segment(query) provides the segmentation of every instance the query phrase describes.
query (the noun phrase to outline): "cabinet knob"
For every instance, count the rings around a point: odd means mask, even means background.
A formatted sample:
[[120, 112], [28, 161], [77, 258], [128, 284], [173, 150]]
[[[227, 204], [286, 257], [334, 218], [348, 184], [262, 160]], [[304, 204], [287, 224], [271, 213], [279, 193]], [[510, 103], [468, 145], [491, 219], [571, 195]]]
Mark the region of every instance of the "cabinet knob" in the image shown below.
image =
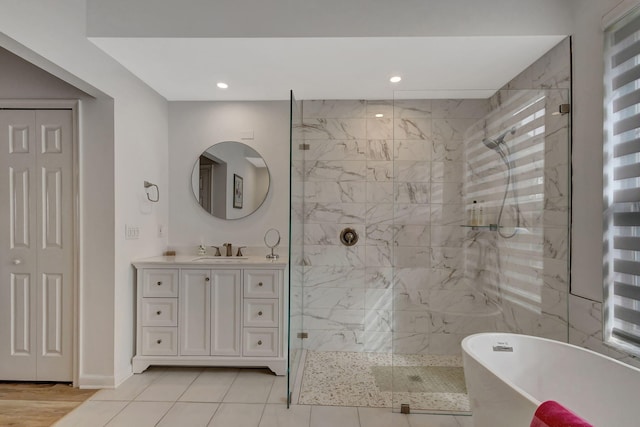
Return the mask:
[[161, 286], [162, 285], [162, 281], [158, 281], [157, 284], [157, 286]]
[[162, 311], [161, 313], [161, 310], [159, 310], [155, 313], [158, 315], [161, 315]]
[[260, 339], [257, 344], [260, 345], [262, 345], [262, 341]]
[[210, 279], [211, 278], [207, 277], [205, 279], [206, 282], [210, 281]]
[[258, 285], [260, 287], [264, 286], [263, 285], [263, 282], [259, 282]]
[[160, 340], [159, 338], [156, 342], [158, 343], [156, 344], [161, 344], [162, 342], [161, 338]]
[[260, 310], [258, 313], [259, 316], [262, 316], [263, 314], [262, 310], [261, 312]]

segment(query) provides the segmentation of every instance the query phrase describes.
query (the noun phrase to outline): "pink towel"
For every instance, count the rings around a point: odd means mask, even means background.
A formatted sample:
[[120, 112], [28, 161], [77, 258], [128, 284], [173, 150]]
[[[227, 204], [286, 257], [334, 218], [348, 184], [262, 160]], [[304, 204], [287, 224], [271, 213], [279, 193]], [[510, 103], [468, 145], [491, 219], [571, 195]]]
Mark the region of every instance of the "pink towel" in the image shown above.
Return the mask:
[[566, 408], [554, 401], [544, 401], [537, 409], [531, 422], [530, 427], [593, 427], [593, 426]]

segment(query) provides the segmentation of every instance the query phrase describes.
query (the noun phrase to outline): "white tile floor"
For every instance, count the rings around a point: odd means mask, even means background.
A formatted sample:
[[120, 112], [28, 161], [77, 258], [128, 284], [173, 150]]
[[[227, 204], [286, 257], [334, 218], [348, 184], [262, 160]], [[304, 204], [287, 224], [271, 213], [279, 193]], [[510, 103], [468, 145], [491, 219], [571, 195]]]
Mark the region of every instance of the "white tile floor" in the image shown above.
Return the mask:
[[286, 409], [286, 377], [276, 377], [267, 370], [252, 369], [198, 368], [150, 368], [145, 373], [134, 375], [115, 390], [102, 390], [57, 423], [55, 427], [86, 426], [125, 426], [130, 427], [161, 426], [270, 427], [472, 427], [471, 417], [458, 416], [413, 414], [409, 415], [395, 414], [386, 408], [345, 407], [298, 405]]

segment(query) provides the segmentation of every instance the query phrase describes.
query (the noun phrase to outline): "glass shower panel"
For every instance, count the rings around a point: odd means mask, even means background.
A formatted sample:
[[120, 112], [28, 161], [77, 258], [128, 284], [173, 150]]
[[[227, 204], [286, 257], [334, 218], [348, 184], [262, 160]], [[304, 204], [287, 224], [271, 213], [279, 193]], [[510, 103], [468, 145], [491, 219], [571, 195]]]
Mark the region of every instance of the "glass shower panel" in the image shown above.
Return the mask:
[[302, 133], [302, 103], [296, 100], [292, 90], [290, 97], [290, 199], [289, 260], [288, 295], [289, 299], [288, 334], [289, 343], [287, 401], [289, 406], [297, 377], [302, 371], [300, 364], [303, 347], [302, 335], [303, 329], [302, 302], [303, 298], [302, 288], [303, 282], [303, 247], [304, 225], [303, 219], [304, 197], [304, 141]]
[[481, 332], [512, 332], [568, 341], [569, 178], [570, 156], [569, 114], [559, 114], [561, 104], [569, 103], [569, 90], [501, 90], [489, 96], [479, 91], [473, 93], [395, 92], [394, 97], [394, 203], [392, 361], [393, 411], [465, 414], [469, 412], [461, 355], [461, 342], [466, 336]]

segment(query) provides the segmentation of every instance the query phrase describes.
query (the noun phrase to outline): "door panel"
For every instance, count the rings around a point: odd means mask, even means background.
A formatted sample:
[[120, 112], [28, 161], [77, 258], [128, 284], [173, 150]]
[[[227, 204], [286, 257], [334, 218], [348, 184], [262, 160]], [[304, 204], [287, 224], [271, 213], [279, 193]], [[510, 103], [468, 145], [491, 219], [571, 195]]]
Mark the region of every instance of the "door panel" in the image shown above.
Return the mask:
[[36, 264], [35, 238], [36, 234], [36, 202], [35, 191], [36, 145], [35, 111], [17, 111], [5, 110], [0, 112], [0, 173], [4, 176], [0, 180], [0, 241], [2, 245], [0, 249], [0, 262], [2, 266], [2, 275], [0, 286], [0, 380], [36, 380], [36, 330], [37, 324], [36, 309], [37, 299], [34, 281]]
[[209, 270], [182, 270], [180, 280], [179, 313], [179, 341], [180, 355], [209, 355], [210, 351], [210, 312], [209, 305], [210, 301]]
[[61, 210], [64, 205], [63, 201], [62, 182], [62, 169], [48, 170], [42, 169], [42, 192], [43, 222], [42, 220], [43, 234], [42, 249], [49, 249], [51, 248], [62, 249], [62, 214]]
[[32, 319], [32, 298], [30, 274], [11, 274], [11, 299], [10, 303], [11, 321], [10, 330], [11, 336], [10, 341], [11, 345], [10, 350], [10, 355], [15, 356], [28, 357], [32, 355], [32, 346], [35, 323]]
[[19, 170], [15, 168], [9, 168], [9, 174], [10, 178], [9, 185], [9, 204], [10, 214], [9, 222], [11, 231], [10, 244], [11, 249], [22, 248], [29, 249], [31, 238], [30, 226], [32, 222], [30, 219], [31, 206], [30, 185], [30, 173], [29, 169], [25, 169]]
[[73, 233], [72, 168], [73, 127], [71, 110], [43, 110], [36, 112], [36, 144], [38, 151], [36, 156], [37, 178], [36, 188], [37, 194], [37, 276], [39, 281], [37, 310], [38, 322], [38, 347], [37, 376], [38, 380], [65, 381], [72, 379], [72, 359], [73, 265]]
[[211, 355], [240, 355], [240, 331], [241, 319], [240, 315], [241, 305], [241, 274], [240, 270], [212, 270], [211, 299]]
[[0, 114], [0, 173], [9, 179], [0, 179], [0, 238], [7, 244], [0, 248], [0, 264], [3, 268], [0, 286], [0, 380], [69, 381], [73, 379], [72, 335], [73, 327], [73, 209], [72, 192], [73, 122], [71, 110], [2, 110]]
[[42, 276], [43, 313], [42, 320], [42, 355], [60, 357], [63, 353], [63, 333], [62, 329], [63, 319], [63, 298], [64, 294], [63, 285], [63, 278], [61, 274], [46, 274]]

